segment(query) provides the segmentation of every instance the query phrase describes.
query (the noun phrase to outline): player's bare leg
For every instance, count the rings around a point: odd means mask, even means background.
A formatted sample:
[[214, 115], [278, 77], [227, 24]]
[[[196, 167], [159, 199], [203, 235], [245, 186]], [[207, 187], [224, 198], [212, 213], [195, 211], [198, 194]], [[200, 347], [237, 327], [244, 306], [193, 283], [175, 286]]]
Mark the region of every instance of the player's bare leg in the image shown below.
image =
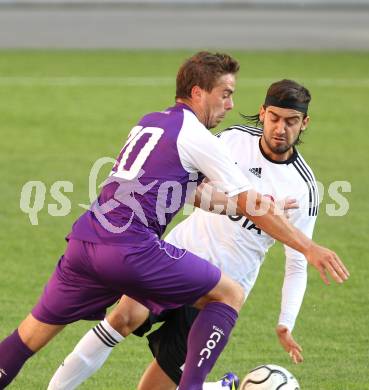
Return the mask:
[[57, 334], [63, 329], [65, 325], [53, 325], [44, 323], [39, 321], [30, 313], [15, 331], [0, 343], [0, 388], [2, 389], [8, 385], [17, 374], [24, 364], [34, 353], [38, 351], [44, 346]]
[[176, 390], [177, 386], [167, 374], [163, 370], [159, 365], [155, 358], [149, 365], [142, 376], [138, 385], [137, 390]]
[[18, 328], [18, 332], [21, 339], [24, 343], [31, 351], [36, 352], [40, 350], [43, 347], [65, 327], [65, 325], [61, 325], [47, 324], [42, 322], [38, 320], [30, 313]]
[[132, 299], [127, 296], [123, 296], [118, 304], [106, 318], [110, 325], [123, 336], [126, 337], [139, 327], [147, 318], [149, 314], [149, 310], [144, 306]]
[[[124, 337], [126, 337], [140, 326], [145, 321], [149, 314], [149, 312], [147, 308], [136, 301], [124, 295], [118, 304], [106, 318], [111, 326]], [[219, 302], [231, 306], [235, 311], [239, 312], [244, 302], [244, 292], [241, 286], [223, 273], [218, 283], [209, 293], [197, 300], [194, 306], [199, 309], [203, 309], [209, 302]]]
[[98, 324], [85, 335], [79, 342], [75, 348], [67, 357], [57, 370], [51, 380], [48, 387], [49, 390], [60, 390], [64, 389], [71, 390], [77, 387], [101, 367], [109, 356], [115, 346], [127, 336], [140, 326], [146, 319], [149, 313], [147, 308], [127, 296], [123, 296], [118, 304], [110, 314], [102, 322]]
[[240, 284], [234, 281], [226, 275], [222, 273], [221, 278], [218, 283], [209, 293], [197, 300], [193, 306], [201, 310], [210, 302], [216, 302], [223, 303], [232, 307], [235, 311], [239, 312], [244, 302], [244, 291]]

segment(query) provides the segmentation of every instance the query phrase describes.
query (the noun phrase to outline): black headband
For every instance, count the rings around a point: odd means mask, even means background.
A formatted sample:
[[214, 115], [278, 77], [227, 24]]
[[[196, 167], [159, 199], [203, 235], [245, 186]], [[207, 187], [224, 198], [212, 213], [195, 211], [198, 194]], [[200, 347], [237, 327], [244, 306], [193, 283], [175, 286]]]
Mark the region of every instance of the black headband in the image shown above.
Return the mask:
[[274, 96], [266, 96], [264, 105], [267, 106], [274, 106], [282, 108], [294, 109], [294, 110], [307, 114], [308, 110], [308, 103], [297, 102], [295, 99], [284, 99], [280, 100]]

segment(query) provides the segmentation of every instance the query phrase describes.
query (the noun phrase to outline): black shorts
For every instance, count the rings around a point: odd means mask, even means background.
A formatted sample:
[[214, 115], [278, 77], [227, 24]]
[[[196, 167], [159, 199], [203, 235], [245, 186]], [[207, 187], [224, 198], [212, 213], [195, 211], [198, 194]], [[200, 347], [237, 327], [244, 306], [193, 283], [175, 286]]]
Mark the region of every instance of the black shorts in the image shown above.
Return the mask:
[[168, 376], [178, 385], [180, 381], [182, 373], [182, 367], [185, 362], [187, 351], [187, 340], [190, 329], [199, 311], [191, 306], [183, 306], [177, 309], [167, 311], [159, 316], [150, 315], [147, 321], [133, 333], [141, 337], [146, 332], [150, 330], [152, 325], [155, 323], [164, 321], [164, 323], [156, 330], [147, 335], [150, 348], [159, 365]]

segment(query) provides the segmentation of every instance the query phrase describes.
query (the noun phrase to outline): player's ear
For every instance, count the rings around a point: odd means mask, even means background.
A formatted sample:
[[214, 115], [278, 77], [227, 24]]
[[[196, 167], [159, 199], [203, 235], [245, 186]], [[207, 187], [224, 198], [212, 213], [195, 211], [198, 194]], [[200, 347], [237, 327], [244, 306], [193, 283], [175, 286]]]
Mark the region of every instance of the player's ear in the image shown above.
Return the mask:
[[301, 131], [304, 131], [307, 127], [310, 120], [310, 117], [308, 116], [306, 116], [303, 120], [302, 122]]
[[200, 101], [202, 97], [203, 91], [199, 86], [196, 85], [192, 87], [191, 92], [191, 98], [195, 100], [196, 101]]
[[264, 122], [265, 114], [266, 111], [264, 105], [261, 105], [259, 109], [259, 120], [262, 124]]

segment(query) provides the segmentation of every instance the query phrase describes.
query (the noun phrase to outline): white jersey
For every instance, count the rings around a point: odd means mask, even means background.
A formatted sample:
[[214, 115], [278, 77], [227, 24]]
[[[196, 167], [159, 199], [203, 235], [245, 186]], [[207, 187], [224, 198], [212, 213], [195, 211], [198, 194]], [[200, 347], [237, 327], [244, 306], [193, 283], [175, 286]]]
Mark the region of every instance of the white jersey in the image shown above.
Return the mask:
[[[242, 285], [247, 297], [255, 282], [261, 265], [268, 250], [275, 243], [274, 239], [265, 233], [246, 217], [217, 215], [202, 210], [197, 208], [188, 218], [174, 228], [166, 237], [167, 241], [178, 247], [185, 248], [216, 265], [225, 273]], [[219, 138], [228, 148], [231, 157], [251, 183], [253, 188], [262, 194], [268, 195], [278, 202], [288, 197], [297, 199], [300, 208], [288, 211], [290, 222], [305, 233], [308, 237], [312, 236], [318, 210], [319, 201], [317, 187], [313, 173], [296, 149], [290, 159], [284, 162], [271, 161], [263, 152], [260, 145], [261, 129], [245, 126], [234, 126], [220, 133]], [[301, 305], [306, 287], [306, 260], [302, 254], [290, 248], [285, 246], [286, 263], [285, 278], [282, 295], [282, 306], [279, 323], [285, 325], [292, 331], [299, 310]]]
[[235, 167], [227, 149], [226, 145], [218, 140], [198, 119], [193, 112], [183, 105], [183, 120], [177, 141], [177, 146], [179, 158], [183, 167], [187, 172], [192, 173], [200, 172], [217, 184], [218, 189], [224, 192], [230, 197], [251, 189], [251, 185], [247, 178], [238, 167]]

